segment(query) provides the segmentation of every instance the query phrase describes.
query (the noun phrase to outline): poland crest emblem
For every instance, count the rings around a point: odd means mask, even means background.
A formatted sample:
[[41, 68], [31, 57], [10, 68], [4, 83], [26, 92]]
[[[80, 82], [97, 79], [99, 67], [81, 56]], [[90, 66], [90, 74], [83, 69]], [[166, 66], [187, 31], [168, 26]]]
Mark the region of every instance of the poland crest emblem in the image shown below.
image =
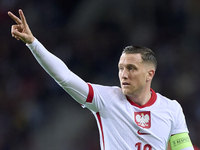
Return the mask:
[[150, 111], [145, 111], [141, 112], [134, 112], [134, 119], [137, 125], [143, 128], [145, 128], [149, 129], [151, 126], [151, 118]]

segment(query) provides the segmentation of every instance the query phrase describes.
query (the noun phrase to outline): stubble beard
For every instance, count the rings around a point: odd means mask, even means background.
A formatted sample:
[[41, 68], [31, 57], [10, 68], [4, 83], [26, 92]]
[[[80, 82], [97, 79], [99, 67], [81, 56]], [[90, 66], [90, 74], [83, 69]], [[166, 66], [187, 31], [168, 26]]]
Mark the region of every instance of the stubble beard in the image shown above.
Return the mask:
[[125, 96], [130, 97], [138, 97], [138, 94], [139, 96], [143, 88], [142, 87], [138, 89], [137, 89], [134, 87], [129, 87], [125, 88], [122, 88], [122, 91]]

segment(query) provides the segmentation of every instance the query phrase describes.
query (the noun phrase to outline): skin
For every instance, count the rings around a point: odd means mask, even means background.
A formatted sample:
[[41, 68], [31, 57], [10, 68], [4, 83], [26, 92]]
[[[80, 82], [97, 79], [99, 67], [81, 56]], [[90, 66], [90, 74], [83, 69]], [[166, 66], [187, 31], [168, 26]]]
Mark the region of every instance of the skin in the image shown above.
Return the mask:
[[125, 54], [125, 53], [121, 55], [118, 66], [119, 68], [119, 78], [121, 86], [122, 92], [131, 100], [135, 103], [139, 105], [143, 105], [147, 103], [149, 100], [151, 96], [150, 88], [151, 84], [151, 82], [155, 73], [154, 65], [143, 62], [141, 55], [142, 54]]
[[[155, 69], [152, 64], [148, 64], [143, 62], [140, 54], [122, 54], [119, 61], [119, 77], [121, 85], [122, 90], [125, 95], [129, 97], [128, 98], [134, 102], [139, 105], [143, 105], [148, 102], [151, 96], [150, 90], [151, 82], [155, 73]], [[35, 39], [28, 25], [25, 17], [23, 12], [20, 8], [19, 10], [19, 14], [20, 18], [19, 18], [9, 11], [8, 14], [16, 23], [15, 25], [12, 25], [11, 30], [11, 35], [18, 40], [21, 40], [26, 43], [29, 44], [33, 43]], [[168, 145], [168, 149], [166, 150], [171, 150], [171, 147], [169, 143]]]
[[19, 18], [9, 11], [8, 14], [16, 23], [15, 25], [12, 25], [11, 29], [11, 33], [12, 37], [16, 38], [17, 40], [21, 40], [20, 39], [24, 42], [28, 44], [29, 44], [33, 43], [34, 39], [35, 39], [26, 21], [26, 19], [24, 15], [22, 10], [20, 8], [19, 11], [20, 18]]

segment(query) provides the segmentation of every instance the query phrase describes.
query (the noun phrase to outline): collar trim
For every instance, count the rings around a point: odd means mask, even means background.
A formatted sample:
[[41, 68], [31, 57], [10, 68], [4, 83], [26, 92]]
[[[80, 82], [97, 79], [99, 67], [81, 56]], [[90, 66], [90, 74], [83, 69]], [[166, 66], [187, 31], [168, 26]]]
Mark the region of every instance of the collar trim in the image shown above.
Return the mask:
[[145, 104], [141, 106], [137, 104], [132, 101], [126, 96], [126, 97], [130, 104], [137, 107], [141, 109], [142, 108], [148, 107], [154, 104], [157, 98], [157, 95], [153, 89], [150, 89], [151, 93], [152, 93], [151, 96], [150, 100]]

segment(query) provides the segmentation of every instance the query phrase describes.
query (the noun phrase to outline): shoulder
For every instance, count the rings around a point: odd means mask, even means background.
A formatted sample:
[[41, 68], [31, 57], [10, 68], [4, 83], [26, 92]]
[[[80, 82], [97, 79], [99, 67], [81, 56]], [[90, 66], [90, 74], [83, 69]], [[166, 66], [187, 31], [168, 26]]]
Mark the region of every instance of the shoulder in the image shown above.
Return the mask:
[[96, 112], [102, 110], [104, 108], [108, 108], [108, 106], [112, 106], [113, 102], [115, 101], [115, 102], [123, 97], [122, 89], [117, 86], [107, 86], [96, 84], [94, 84], [88, 83], [89, 87], [90, 85], [90, 90], [92, 94], [92, 102], [84, 104], [88, 107], [88, 108]]
[[[173, 128], [174, 127], [180, 128], [179, 127], [183, 128], [185, 127], [181, 127], [185, 124], [185, 121], [183, 111], [181, 106], [178, 101], [174, 100], [172, 100], [166, 97], [161, 95], [162, 94], [157, 93], [157, 104], [156, 104], [159, 109], [158, 109], [160, 113], [160, 114], [164, 114], [161, 116], [164, 116], [168, 118], [168, 119], [171, 118], [170, 120], [171, 120], [173, 124]], [[173, 131], [173, 135], [175, 133], [179, 133], [179, 131], [175, 131]], [[181, 133], [183, 131], [181, 130], [180, 130]], [[179, 125], [180, 124], [182, 125]], [[185, 132], [185, 129], [184, 130]]]
[[121, 93], [122, 91], [120, 87], [116, 86], [108, 86], [96, 84], [92, 84], [88, 83], [92, 86], [93, 90], [95, 90], [100, 92], [111, 93], [109, 92], [116, 93]]
[[157, 99], [158, 103], [164, 106], [173, 111], [182, 110], [182, 108], [178, 101], [177, 100], [173, 100], [168, 98], [164, 96], [159, 93], [155, 93], [157, 94]]
[[98, 97], [103, 100], [110, 101], [112, 101], [114, 99], [121, 99], [125, 96], [124, 95], [122, 92], [121, 88], [117, 86], [108, 86], [96, 84], [91, 84], [92, 87], [94, 91], [94, 95]]

